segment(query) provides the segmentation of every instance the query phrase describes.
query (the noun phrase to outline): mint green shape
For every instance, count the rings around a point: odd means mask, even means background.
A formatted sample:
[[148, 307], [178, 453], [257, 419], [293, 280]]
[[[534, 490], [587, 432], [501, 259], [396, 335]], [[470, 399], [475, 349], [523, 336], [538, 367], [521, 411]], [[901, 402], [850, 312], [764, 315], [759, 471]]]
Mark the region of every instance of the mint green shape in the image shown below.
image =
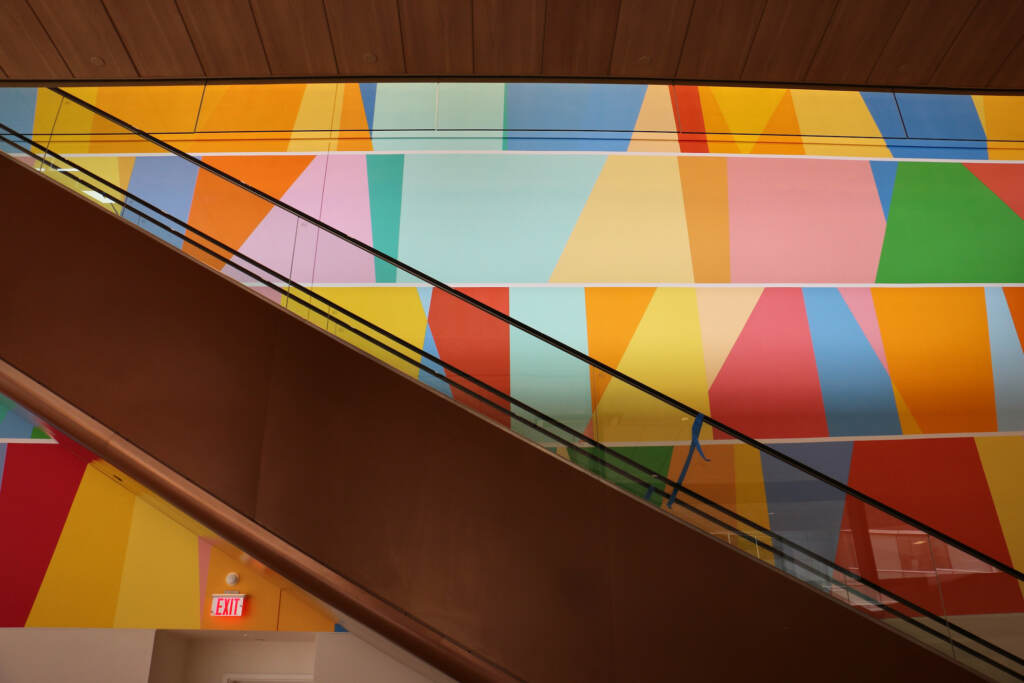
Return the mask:
[[1024, 219], [1018, 216], [965, 167], [957, 163], [899, 162], [876, 281], [881, 283], [1024, 283]]
[[[404, 164], [404, 155], [367, 155], [366, 158], [373, 242], [375, 248], [393, 257], [397, 257], [401, 211]], [[396, 267], [375, 257], [375, 274], [377, 283], [396, 283]]]

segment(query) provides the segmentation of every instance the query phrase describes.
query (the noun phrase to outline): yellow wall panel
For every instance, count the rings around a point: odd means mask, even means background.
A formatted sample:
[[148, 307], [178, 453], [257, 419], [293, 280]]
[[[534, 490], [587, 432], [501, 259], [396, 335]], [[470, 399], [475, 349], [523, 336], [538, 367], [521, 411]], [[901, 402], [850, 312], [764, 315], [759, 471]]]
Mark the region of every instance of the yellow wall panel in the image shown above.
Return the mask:
[[63, 530], [27, 621], [27, 627], [59, 626], [64, 627], [113, 627], [135, 497], [117, 483], [90, 465], [86, 468]]
[[655, 157], [610, 155], [607, 160], [557, 264], [550, 278], [552, 282], [661, 283], [693, 282], [693, 271], [677, 160], [668, 156]]
[[[618, 366], [622, 372], [705, 413], [710, 410], [695, 291], [691, 288], [661, 287], [657, 288]], [[605, 390], [597, 409], [597, 438], [608, 442], [623, 443], [674, 441], [689, 440], [693, 422], [689, 416], [622, 382], [612, 381]]]
[[118, 628], [149, 628], [194, 629], [200, 627], [200, 616], [195, 607], [199, 598], [198, 555], [198, 537], [175, 522], [144, 501], [136, 499], [134, 506], [114, 624]]

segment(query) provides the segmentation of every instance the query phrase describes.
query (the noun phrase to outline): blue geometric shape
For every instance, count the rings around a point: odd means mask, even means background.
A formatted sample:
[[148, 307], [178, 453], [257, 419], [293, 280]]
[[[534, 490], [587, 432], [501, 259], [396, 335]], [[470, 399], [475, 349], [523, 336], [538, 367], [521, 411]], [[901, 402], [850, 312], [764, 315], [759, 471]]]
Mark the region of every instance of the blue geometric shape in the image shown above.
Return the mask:
[[[452, 390], [450, 385], [445, 381], [421, 368], [417, 379], [452, 399]], [[441, 358], [431, 331], [429, 325], [426, 328], [423, 350], [436, 358]], [[447, 376], [444, 368], [439, 364], [423, 356], [422, 363], [429, 368], [443, 377]], [[456, 376], [455, 380], [460, 379]]]
[[892, 93], [884, 92], [860, 92], [861, 96], [873, 118], [881, 134], [885, 138], [901, 139], [908, 136], [900, 118], [899, 111]]
[[997, 424], [999, 431], [1009, 431], [1024, 430], [1024, 355], [1004, 293], [1000, 287], [985, 287], [985, 294], [997, 413]]
[[803, 292], [830, 436], [844, 436], [901, 434], [901, 429], [890, 378], [838, 290], [834, 288], [804, 288]]
[[348, 630], [338, 623], [334, 623], [334, 632], [348, 632]]
[[[772, 531], [830, 561], [835, 559], [846, 496], [843, 492], [773, 457], [761, 454], [767, 506]], [[844, 484], [847, 484], [854, 442], [820, 442], [816, 443], [776, 444], [777, 449], [794, 459]], [[808, 557], [796, 551], [797, 558], [806, 561]], [[799, 573], [796, 567], [785, 567], [792, 573]]]
[[898, 167], [898, 162], [890, 161], [871, 161], [870, 164], [880, 202], [882, 206], [884, 214], [887, 220]]
[[[33, 131], [37, 92], [37, 88], [0, 88], [0, 123], [23, 135], [31, 137]], [[3, 142], [4, 137], [9, 135], [6, 131], [0, 130], [0, 150], [10, 153], [19, 153], [16, 148]], [[9, 136], [12, 142], [25, 149], [31, 149], [29, 145], [23, 140], [14, 136]]]
[[15, 407], [8, 410], [0, 416], [0, 438], [7, 439], [30, 439], [35, 423], [31, 415], [16, 405]]
[[429, 315], [429, 309], [432, 298], [433, 287], [418, 287], [417, 289], [425, 315]]
[[[127, 190], [172, 216], [187, 223], [198, 173], [198, 167], [180, 158], [171, 156], [136, 157]], [[141, 206], [129, 198], [123, 216], [164, 241], [178, 248], [182, 246], [183, 240], [158, 227], [130, 209]], [[183, 231], [183, 227], [156, 215], [156, 219], [179, 232]]]
[[373, 130], [377, 83], [360, 83], [360, 89], [366, 118], [369, 130]]
[[510, 150], [626, 151], [646, 92], [647, 85], [610, 84], [509, 83], [506, 88], [505, 115], [506, 136], [504, 148]]
[[901, 148], [899, 154], [894, 150], [894, 155], [903, 158], [988, 159], [987, 139], [972, 98], [968, 95], [958, 95], [919, 93], [899, 93], [895, 95], [910, 142]]
[[0, 490], [2, 490], [4, 469], [5, 464], [7, 444], [0, 443]]

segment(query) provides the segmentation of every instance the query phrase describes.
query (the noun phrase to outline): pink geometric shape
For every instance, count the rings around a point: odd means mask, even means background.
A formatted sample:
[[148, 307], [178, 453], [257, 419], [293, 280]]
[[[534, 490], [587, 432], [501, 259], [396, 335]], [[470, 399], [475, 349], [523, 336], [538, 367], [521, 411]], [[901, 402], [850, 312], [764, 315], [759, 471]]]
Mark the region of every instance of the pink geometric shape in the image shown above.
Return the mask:
[[[331, 155], [327, 164], [327, 174], [321, 220], [328, 225], [372, 247], [372, 229], [365, 155]], [[317, 237], [316, 262], [312, 281], [318, 283], [371, 283], [375, 281], [373, 256], [341, 239], [322, 231]]]
[[888, 374], [889, 369], [872, 296], [870, 288], [839, 288], [840, 293], [868, 341]]
[[[316, 245], [315, 228], [305, 223], [300, 223], [296, 217], [286, 210], [275, 207], [263, 219], [239, 250], [243, 254], [278, 273], [299, 282], [306, 283], [311, 281]], [[282, 202], [313, 216], [319, 215], [324, 190], [325, 154], [314, 159], [282, 197]], [[231, 262], [244, 266], [262, 276], [267, 277], [266, 273], [235, 257]]]
[[802, 291], [798, 288], [769, 288], [764, 291], [710, 389], [711, 416], [755, 438], [828, 437], [829, 433]]
[[729, 158], [728, 164], [731, 264], [731, 279], [736, 283], [874, 283], [886, 225], [869, 161], [787, 158]]

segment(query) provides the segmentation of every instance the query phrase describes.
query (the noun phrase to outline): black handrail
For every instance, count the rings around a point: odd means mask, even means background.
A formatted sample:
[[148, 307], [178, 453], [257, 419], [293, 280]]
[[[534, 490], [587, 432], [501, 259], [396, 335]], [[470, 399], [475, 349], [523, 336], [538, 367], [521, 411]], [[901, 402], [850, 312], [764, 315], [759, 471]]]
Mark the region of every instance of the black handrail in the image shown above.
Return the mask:
[[[500, 311], [355, 238], [171, 145], [87, 102], [57, 87], [51, 87], [50, 91], [67, 99], [178, 157], [260, 198], [329, 234], [342, 240], [505, 323], [650, 396], [694, 418], [703, 414], [697, 410]], [[1024, 573], [872, 497], [722, 423], [710, 416], [704, 415], [704, 422], [748, 445], [883, 512], [940, 540], [977, 559], [996, 567], [1020, 581], [1024, 581]]]
[[[696, 492], [671, 480], [599, 443], [585, 439], [634, 467], [654, 476], [664, 482], [661, 489], [653, 489], [665, 500], [672, 495], [665, 490], [665, 485], [781, 543], [794, 549], [873, 590], [1024, 667], [1024, 660], [948, 620], [920, 607], [900, 596], [765, 527], [751, 521]], [[213, 257], [287, 296], [291, 296], [289, 291], [253, 272], [230, 262], [227, 258], [183, 233], [178, 232], [127, 204], [128, 199], [141, 204], [204, 238], [233, 256], [239, 257], [278, 279], [302, 290], [307, 289], [281, 275], [132, 194], [48, 149], [45, 153], [125, 196], [124, 200], [109, 196], [106, 192], [76, 176], [71, 177], [78, 183], [102, 194], [128, 211], [132, 211], [169, 233], [186, 241]], [[298, 303], [410, 364], [418, 367], [439, 379], [535, 430], [614, 471], [620, 476], [643, 486], [651, 483], [604, 460], [559, 435], [526, 420], [509, 409], [443, 375], [423, 362], [414, 360], [308, 302], [297, 299]], [[677, 501], [681, 506], [703, 518], [806, 570], [867, 600], [931, 635], [942, 638], [942, 634], [877, 601], [846, 584], [840, 584], [819, 570], [771, 545], [760, 543], [756, 537], [683, 501]], [[951, 646], [958, 647], [993, 666], [1022, 680], [1023, 675], [963, 644], [949, 639]], [[442, 361], [371, 324], [365, 324], [437, 363]], [[540, 418], [557, 425], [575, 436], [582, 436], [570, 428], [524, 405]], [[503, 398], [507, 396], [483, 382], [456, 370], [461, 375]], [[51, 167], [58, 168], [55, 164], [13, 143], [9, 143]], [[27, 141], [30, 146], [45, 148], [0, 123], [1, 128]], [[345, 309], [324, 299], [325, 304], [363, 322]]]

